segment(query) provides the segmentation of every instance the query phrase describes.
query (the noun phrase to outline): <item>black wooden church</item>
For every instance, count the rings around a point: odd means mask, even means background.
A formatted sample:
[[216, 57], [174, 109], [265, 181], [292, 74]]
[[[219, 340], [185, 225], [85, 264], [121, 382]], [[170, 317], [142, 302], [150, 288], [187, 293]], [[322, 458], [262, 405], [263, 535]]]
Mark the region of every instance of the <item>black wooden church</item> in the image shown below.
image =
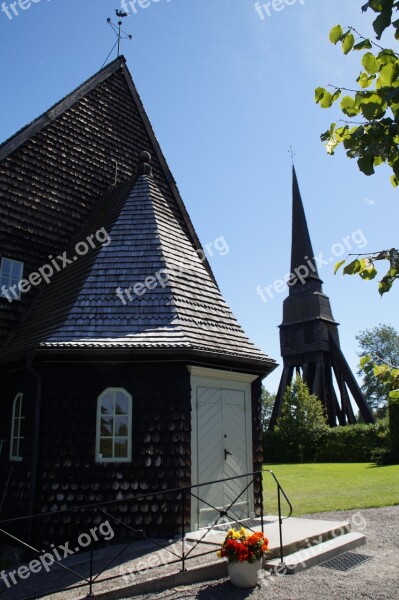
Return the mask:
[[[224, 301], [145, 112], [123, 57], [118, 58], [53, 107], [0, 146], [0, 507], [0, 519], [116, 500], [124, 521], [152, 533], [176, 530], [181, 518], [177, 505], [160, 496], [138, 504], [133, 501], [137, 495], [205, 482], [259, 469], [262, 460], [261, 381], [277, 364], [251, 343]], [[185, 527], [193, 529], [209, 522], [215, 512], [195, 498], [184, 507]], [[240, 491], [226, 484], [211, 492], [212, 506], [227, 507]], [[256, 489], [240, 499], [248, 515], [258, 510]], [[61, 538], [68, 530], [68, 523], [60, 521], [56, 533]], [[49, 521], [47, 535], [54, 533]]]
[[269, 427], [272, 431], [280, 414], [285, 391], [290, 384], [295, 373], [299, 373], [311, 392], [319, 398], [324, 408], [330, 426], [352, 424], [356, 423], [356, 418], [352, 407], [351, 396], [358, 407], [364, 422], [369, 423], [374, 421], [372, 413], [358, 384], [340, 348], [338, 325], [333, 316], [329, 299], [323, 292], [322, 285], [313, 251], [295, 169], [293, 167], [293, 199], [291, 262], [289, 286], [289, 295], [283, 302], [283, 321], [280, 327], [280, 344], [284, 367]]

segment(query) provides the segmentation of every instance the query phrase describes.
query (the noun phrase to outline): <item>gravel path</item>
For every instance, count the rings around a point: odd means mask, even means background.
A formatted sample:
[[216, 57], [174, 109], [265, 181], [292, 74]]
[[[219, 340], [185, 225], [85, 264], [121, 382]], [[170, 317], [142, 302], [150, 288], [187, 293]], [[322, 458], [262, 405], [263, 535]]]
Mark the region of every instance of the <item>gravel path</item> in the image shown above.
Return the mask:
[[344, 572], [320, 566], [292, 576], [271, 576], [264, 572], [257, 587], [248, 591], [235, 589], [228, 580], [213, 581], [142, 596], [135, 596], [133, 600], [227, 600], [264, 600], [268, 597], [272, 600], [354, 600], [362, 599], [375, 600], [399, 600], [399, 506], [386, 508], [324, 513], [310, 516], [310, 518], [319, 518], [337, 520], [347, 520], [352, 523], [352, 530], [364, 533], [367, 538], [367, 545], [355, 550], [356, 554], [366, 555], [372, 559], [351, 570]]

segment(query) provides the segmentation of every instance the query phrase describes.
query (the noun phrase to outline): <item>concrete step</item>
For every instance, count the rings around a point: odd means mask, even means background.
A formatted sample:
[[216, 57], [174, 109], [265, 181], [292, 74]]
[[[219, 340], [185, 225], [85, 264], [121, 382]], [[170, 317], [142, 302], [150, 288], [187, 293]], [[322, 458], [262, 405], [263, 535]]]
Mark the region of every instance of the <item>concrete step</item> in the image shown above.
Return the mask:
[[282, 565], [279, 559], [266, 559], [264, 563], [264, 569], [272, 571], [278, 574], [294, 574], [320, 564], [350, 550], [366, 544], [366, 539], [363, 534], [355, 532], [349, 532], [332, 539], [313, 545], [309, 544], [309, 546], [291, 554], [284, 556], [284, 562]]

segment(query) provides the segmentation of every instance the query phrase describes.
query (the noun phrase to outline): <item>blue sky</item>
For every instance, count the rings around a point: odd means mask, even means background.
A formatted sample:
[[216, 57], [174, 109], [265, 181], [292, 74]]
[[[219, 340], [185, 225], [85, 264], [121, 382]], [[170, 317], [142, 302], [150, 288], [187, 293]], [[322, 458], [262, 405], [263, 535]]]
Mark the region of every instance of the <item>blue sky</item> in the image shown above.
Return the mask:
[[[331, 299], [334, 317], [340, 322], [341, 345], [353, 369], [358, 364], [356, 333], [384, 321], [398, 327], [398, 289], [380, 299], [376, 283], [332, 274], [344, 237], [354, 250], [368, 240], [361, 252], [374, 251], [398, 245], [397, 226], [398, 192], [391, 188], [388, 170], [382, 167], [371, 179], [359, 173], [356, 164], [339, 151], [335, 157], [328, 157], [318, 136], [338, 117], [334, 110], [324, 111], [314, 104], [314, 87], [331, 83], [351, 87], [359, 71], [358, 57], [344, 57], [341, 50], [328, 42], [328, 32], [334, 24], [352, 25], [368, 35], [371, 28], [371, 16], [360, 13], [363, 0], [299, 0], [260, 18], [253, 0], [147, 0], [148, 8], [141, 8], [124, 22], [124, 29], [133, 35], [133, 41], [123, 43], [124, 55], [203, 246], [223, 235], [230, 252], [209, 257], [222, 292], [251, 339], [266, 352], [281, 363], [278, 331], [285, 293], [275, 293], [265, 304], [255, 291], [258, 285], [269, 286], [289, 271], [291, 220], [291, 161], [288, 148], [294, 146], [296, 167], [315, 253], [334, 260], [320, 270], [325, 292]], [[16, 6], [19, 14], [10, 20], [4, 10], [0, 14], [1, 74], [3, 92], [0, 97], [0, 140], [6, 139], [100, 69], [115, 40], [106, 20], [120, 5], [117, 0], [35, 0], [25, 11]], [[280, 368], [264, 382], [271, 391], [277, 390]], [[20, 0], [26, 7], [30, 0]]]

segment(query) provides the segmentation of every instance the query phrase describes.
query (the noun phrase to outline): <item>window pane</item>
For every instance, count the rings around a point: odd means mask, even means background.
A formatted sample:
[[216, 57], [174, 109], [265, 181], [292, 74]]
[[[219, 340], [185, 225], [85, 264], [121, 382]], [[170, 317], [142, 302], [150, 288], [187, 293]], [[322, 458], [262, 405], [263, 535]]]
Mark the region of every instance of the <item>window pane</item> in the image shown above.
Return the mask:
[[7, 259], [2, 259], [1, 266], [2, 275], [6, 276], [7, 278], [10, 276], [11, 272], [11, 261]]
[[22, 274], [22, 267], [23, 267], [22, 263], [14, 261], [12, 261], [12, 265], [11, 270], [12, 277], [18, 280], [21, 278]]
[[113, 436], [113, 422], [115, 420], [111, 417], [103, 417], [101, 418], [101, 422], [100, 435], [102, 436], [109, 437]]
[[115, 414], [120, 415], [127, 415], [128, 413], [128, 398], [122, 393], [117, 391], [116, 396]]
[[114, 396], [112, 392], [109, 392], [102, 398], [101, 403], [101, 414], [108, 415], [114, 415]]
[[116, 417], [115, 420], [115, 436], [119, 436], [126, 437], [128, 436], [128, 417]]
[[102, 455], [102, 458], [113, 458], [112, 451], [112, 438], [104, 438], [100, 439], [100, 455]]
[[128, 443], [127, 439], [116, 438], [115, 441], [115, 453], [114, 457], [117, 458], [127, 458], [128, 456]]

